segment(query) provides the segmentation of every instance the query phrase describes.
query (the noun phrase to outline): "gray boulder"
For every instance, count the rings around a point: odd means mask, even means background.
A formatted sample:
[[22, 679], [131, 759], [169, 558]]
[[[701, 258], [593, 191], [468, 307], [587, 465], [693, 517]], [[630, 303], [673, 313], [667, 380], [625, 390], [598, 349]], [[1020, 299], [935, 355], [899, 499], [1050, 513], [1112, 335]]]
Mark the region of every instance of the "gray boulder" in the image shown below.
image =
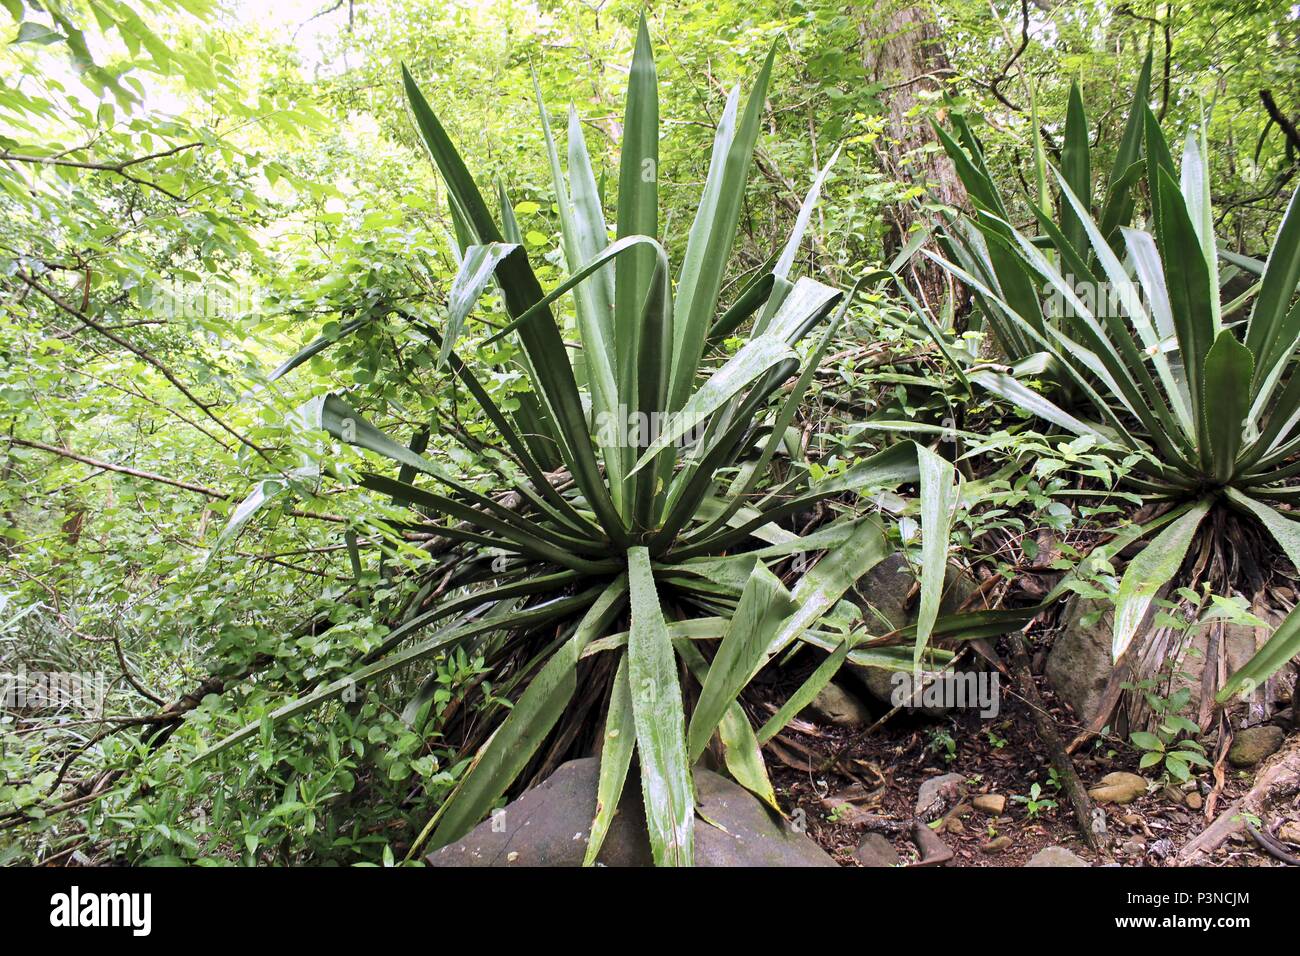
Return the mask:
[[1047, 658], [1045, 673], [1056, 693], [1071, 708], [1082, 723], [1089, 724], [1097, 716], [1105, 689], [1113, 668], [1111, 648], [1113, 626], [1113, 606], [1109, 601], [1085, 599], [1075, 594], [1064, 611], [1064, 623]]
[[[1070, 706], [1081, 722], [1088, 724], [1094, 720], [1100, 708], [1104, 691], [1113, 669], [1111, 654], [1114, 608], [1110, 601], [1086, 599], [1075, 595], [1065, 609], [1062, 627], [1047, 658], [1046, 675], [1059, 697]], [[1202, 682], [1211, 624], [1205, 624], [1192, 629], [1189, 646], [1182, 653], [1170, 692], [1186, 687], [1190, 690], [1189, 714], [1194, 717], [1200, 708]], [[1223, 633], [1228, 673], [1233, 673], [1252, 657], [1256, 649], [1255, 628], [1227, 622]], [[1138, 646], [1142, 637], [1141, 631], [1133, 646]]]
[[[425, 862], [437, 867], [470, 866], [566, 867], [581, 866], [596, 805], [599, 758], [583, 758], [563, 764], [550, 777], [489, 818], [463, 838], [429, 854]], [[837, 866], [830, 856], [805, 835], [794, 830], [739, 785], [709, 770], [695, 769], [697, 816], [694, 831], [696, 865], [707, 867], [734, 866]], [[608, 866], [646, 866], [653, 865], [635, 767], [596, 862]]]
[[[917, 580], [902, 553], [896, 552], [878, 564], [858, 580], [852, 593], [855, 602], [861, 608], [866, 629], [871, 633], [878, 634], [909, 626], [916, 622], [918, 600], [911, 594]], [[882, 667], [849, 663], [845, 667], [860, 680], [875, 700], [890, 706], [894, 705], [891, 699], [895, 686], [893, 680], [895, 671]], [[975, 590], [975, 583], [957, 566], [949, 565], [940, 606], [940, 615], [955, 613]], [[917, 709], [926, 716], [942, 716], [946, 709], [941, 707], [922, 707]]]
[[870, 713], [858, 699], [832, 681], [825, 685], [810, 704], [806, 710], [825, 722], [842, 727], [854, 728], [863, 726], [870, 721]]
[[[910, 595], [917, 580], [903, 554], [897, 551], [877, 564], [857, 581], [851, 595], [862, 610], [867, 631], [878, 633], [915, 624], [918, 600]], [[975, 582], [957, 566], [949, 564], [940, 606], [940, 614], [954, 613], [975, 591]]]

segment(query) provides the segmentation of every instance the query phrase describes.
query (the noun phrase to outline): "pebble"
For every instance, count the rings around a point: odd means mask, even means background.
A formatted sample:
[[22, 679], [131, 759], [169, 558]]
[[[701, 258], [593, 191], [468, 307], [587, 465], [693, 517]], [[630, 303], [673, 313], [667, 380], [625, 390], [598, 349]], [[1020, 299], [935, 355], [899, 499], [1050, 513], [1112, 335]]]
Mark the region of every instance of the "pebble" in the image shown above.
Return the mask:
[[1152, 843], [1150, 849], [1151, 854], [1161, 859], [1167, 858], [1173, 855], [1175, 851], [1173, 840], [1169, 838], [1162, 838]]
[[900, 862], [899, 856], [891, 841], [879, 833], [869, 832], [864, 835], [860, 844], [853, 854], [859, 863], [867, 867], [890, 867], [897, 866]]
[[1279, 749], [1285, 736], [1281, 728], [1274, 726], [1265, 725], [1237, 730], [1228, 752], [1228, 760], [1233, 766], [1242, 768], [1254, 766]]
[[998, 853], [1010, 848], [1013, 844], [1011, 837], [1003, 835], [995, 838], [981, 846], [981, 850], [986, 854]]
[[919, 787], [916, 804], [916, 816], [924, 820], [942, 813], [945, 808], [959, 801], [965, 790], [965, 778], [962, 774], [949, 773], [924, 780]]
[[975, 796], [971, 801], [975, 809], [981, 812], [995, 817], [1001, 815], [1005, 809], [1006, 801], [1005, 795], [990, 793]]
[[1118, 771], [1106, 774], [1097, 786], [1088, 791], [1089, 796], [1098, 803], [1128, 804], [1145, 794], [1147, 789], [1147, 781], [1139, 775], [1127, 772]]

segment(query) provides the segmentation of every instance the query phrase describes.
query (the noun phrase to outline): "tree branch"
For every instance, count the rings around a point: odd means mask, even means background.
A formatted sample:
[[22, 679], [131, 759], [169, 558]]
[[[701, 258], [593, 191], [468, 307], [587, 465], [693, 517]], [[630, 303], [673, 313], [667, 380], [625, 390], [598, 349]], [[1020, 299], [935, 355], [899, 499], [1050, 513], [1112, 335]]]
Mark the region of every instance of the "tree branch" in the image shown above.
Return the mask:
[[155, 183], [133, 176], [125, 171], [131, 167], [154, 160], [171, 156], [186, 150], [202, 146], [203, 142], [192, 142], [159, 152], [114, 163], [70, 160], [61, 158], [74, 150], [50, 156], [37, 156], [7, 152], [0, 152], [0, 161], [8, 161], [39, 165], [75, 168], [113, 173], [135, 184], [155, 189], [177, 202], [185, 202], [184, 198]]
[[1260, 90], [1259, 96], [1269, 116], [1282, 130], [1288, 141], [1295, 150], [1300, 152], [1300, 132], [1287, 116], [1280, 110], [1269, 90]]
[[166, 476], [104, 461], [75, 453], [69, 450], [39, 442], [11, 436], [0, 436], [1, 439], [13, 444], [47, 452], [97, 468], [161, 483], [219, 500], [228, 500], [232, 495], [205, 486], [170, 478]]

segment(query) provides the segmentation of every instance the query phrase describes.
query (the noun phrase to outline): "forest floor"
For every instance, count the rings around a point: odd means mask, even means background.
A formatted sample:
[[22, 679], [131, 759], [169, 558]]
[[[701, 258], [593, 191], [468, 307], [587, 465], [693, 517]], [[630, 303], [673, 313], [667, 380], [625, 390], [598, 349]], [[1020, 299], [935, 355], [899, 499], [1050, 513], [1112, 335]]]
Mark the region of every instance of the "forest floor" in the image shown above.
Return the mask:
[[[919, 790], [927, 779], [956, 772], [966, 779], [967, 795], [934, 832], [955, 854], [946, 866], [1019, 867], [1045, 846], [1062, 846], [1093, 865], [1170, 866], [1179, 850], [1207, 826], [1205, 799], [1195, 811], [1176, 788], [1156, 788], [1129, 804], [1104, 806], [1114, 851], [1108, 859], [1088, 849], [1080, 837], [1066, 798], [1052, 784], [1047, 753], [1037, 736], [1026, 703], [1004, 693], [1001, 712], [994, 720], [982, 720], [976, 711], [954, 711], [938, 720], [900, 713], [870, 732], [811, 722], [807, 713], [790, 725], [766, 750], [779, 802], [787, 814], [806, 821], [807, 833], [842, 865], [862, 865], [853, 853], [870, 830], [889, 836], [902, 864], [916, 863], [920, 855], [910, 836]], [[1104, 742], [1074, 754], [1075, 767], [1087, 787], [1114, 771], [1138, 772], [1138, 756], [1128, 748], [1112, 748]], [[1213, 854], [1212, 865], [1280, 865], [1249, 842], [1228, 841]], [[1230, 770], [1212, 808], [1218, 813], [1250, 788], [1251, 773]], [[996, 817], [972, 808], [970, 801], [983, 793], [1004, 795], [1006, 808]], [[1072, 717], [1046, 693], [1047, 701], [1067, 740], [1076, 729]], [[1031, 815], [1019, 797], [1028, 797], [1034, 783], [1040, 786], [1039, 800], [1055, 800], [1058, 804]], [[826, 766], [837, 752], [840, 756], [831, 770]]]

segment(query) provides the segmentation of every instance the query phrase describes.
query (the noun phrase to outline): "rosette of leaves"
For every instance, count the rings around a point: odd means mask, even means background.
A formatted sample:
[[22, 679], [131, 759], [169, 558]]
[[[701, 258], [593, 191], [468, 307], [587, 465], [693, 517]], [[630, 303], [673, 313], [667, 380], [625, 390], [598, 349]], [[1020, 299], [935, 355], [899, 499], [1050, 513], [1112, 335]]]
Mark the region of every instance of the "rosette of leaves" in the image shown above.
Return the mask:
[[[1245, 527], [1263, 528], [1295, 567], [1300, 568], [1300, 526], [1289, 507], [1300, 500], [1300, 377], [1294, 364], [1300, 339], [1300, 201], [1293, 194], [1265, 263], [1221, 252], [1216, 241], [1203, 136], [1188, 135], [1178, 165], [1151, 109], [1139, 103], [1144, 141], [1142, 171], [1149, 200], [1145, 229], [1114, 224], [1113, 217], [1096, 218], [1088, 200], [1087, 180], [1051, 169], [1076, 228], [1059, 228], [1041, 207], [1034, 216], [1051, 241], [1045, 244], [987, 208], [976, 212], [982, 235], [995, 225], [1001, 240], [977, 252], [978, 268], [931, 256], [976, 293], [1030, 344], [1068, 380], [1079, 400], [1068, 410], [1007, 372], [983, 371], [985, 384], [1023, 409], [1077, 435], [1089, 437], [1128, 461], [1127, 482], [1152, 500], [1172, 504], [1146, 531], [1160, 531], [1126, 567], [1117, 594], [1112, 646], [1115, 661], [1127, 650], [1157, 593], [1179, 573], [1197, 532], [1205, 528], [1208, 554], [1241, 552], [1244, 540], [1224, 514], [1244, 515]], [[1291, 614], [1248, 662], [1220, 689], [1219, 700], [1259, 684], [1300, 652], [1300, 615]], [[1036, 296], [1009, 295], [1009, 283], [989, 279], [1014, 272], [1047, 289], [1068, 321], [1047, 321]], [[1258, 279], [1246, 292], [1227, 302], [1220, 278], [1220, 259], [1257, 274]]]
[[[511, 457], [518, 508], [467, 487], [435, 462], [382, 433], [337, 395], [322, 396], [308, 410], [316, 427], [399, 465], [398, 476], [360, 470], [355, 483], [412, 508], [412, 525], [459, 542], [462, 557], [455, 588], [410, 614], [353, 673], [282, 705], [265, 719], [282, 720], [375, 679], [463, 646], [475, 649], [493, 676], [493, 697], [474, 721], [473, 761], [424, 833], [439, 847], [465, 835], [513, 786], [571, 752], [590, 716], [604, 709], [598, 803], [586, 859], [594, 862], [636, 757], [653, 858], [661, 865], [691, 865], [695, 820], [692, 767], [712, 745], [734, 779], [776, 807], [760, 749], [826, 683], [846, 658], [910, 668], [924, 654], [935, 625], [955, 492], [953, 468], [937, 454], [910, 442], [896, 444], [816, 483], [789, 430], [852, 296], [791, 271], [826, 169], [812, 187], [788, 240], [765, 272], [746, 283], [728, 308], [719, 307], [774, 60], [769, 53], [745, 102], [733, 90], [718, 121], [709, 172], [677, 267], [659, 241], [657, 154], [659, 131], [656, 73], [645, 23], [641, 23], [630, 74], [617, 183], [617, 218], [612, 241], [581, 125], [570, 113], [566, 172], [539, 93], [540, 125], [553, 178], [567, 277], [548, 292], [532, 270], [503, 190], [497, 219], [410, 73], [403, 77], [413, 121], [446, 186], [462, 259], [441, 324], [410, 316], [410, 331], [437, 343], [445, 372], [467, 390]], [[860, 648], [847, 589], [889, 552], [885, 527], [874, 508], [845, 515], [802, 536], [791, 529], [828, 499], [868, 495], [910, 483], [917, 485], [924, 557], [918, 625], [898, 636], [912, 647]], [[500, 407], [456, 350], [466, 318], [489, 283], [496, 283], [511, 319], [493, 338], [514, 337], [530, 387], [516, 409]], [[759, 671], [800, 641], [829, 654], [780, 712], [756, 729], [737, 698]], [[564, 328], [553, 308], [565, 296], [573, 303], [573, 328]], [[285, 372], [329, 345], [318, 341], [280, 369]], [[216, 745], [214, 752], [258, 732], [253, 724]], [[682, 675], [699, 685], [688, 713]], [[777, 576], [795, 558], [811, 569]]]

